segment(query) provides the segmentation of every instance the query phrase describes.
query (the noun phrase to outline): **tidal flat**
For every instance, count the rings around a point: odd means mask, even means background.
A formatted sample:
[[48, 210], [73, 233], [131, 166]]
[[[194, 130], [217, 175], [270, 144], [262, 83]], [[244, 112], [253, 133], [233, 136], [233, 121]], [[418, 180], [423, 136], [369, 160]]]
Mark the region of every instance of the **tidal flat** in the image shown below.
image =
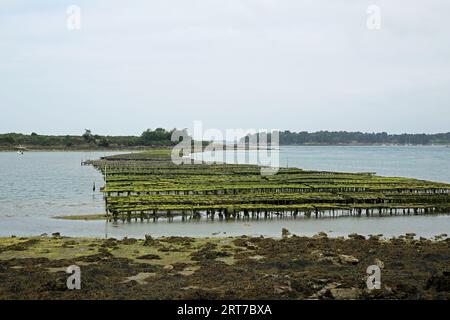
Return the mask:
[[[376, 235], [368, 237], [352, 234], [345, 238], [330, 238], [324, 232], [308, 238], [291, 235], [286, 231], [283, 238], [246, 237], [202, 238], [180, 237], [163, 237], [155, 238], [148, 235], [143, 239], [124, 238], [120, 240], [114, 239], [74, 238], [58, 235], [20, 238], [16, 237], [0, 238], [0, 299], [450, 299], [450, 239], [445, 235], [436, 236], [432, 239], [418, 238], [411, 234], [389, 239]], [[75, 264], [81, 268], [81, 290], [69, 290], [66, 283], [68, 276], [66, 268]], [[366, 283], [368, 275], [366, 271], [369, 265], [377, 265], [381, 271], [381, 288], [369, 290]]]

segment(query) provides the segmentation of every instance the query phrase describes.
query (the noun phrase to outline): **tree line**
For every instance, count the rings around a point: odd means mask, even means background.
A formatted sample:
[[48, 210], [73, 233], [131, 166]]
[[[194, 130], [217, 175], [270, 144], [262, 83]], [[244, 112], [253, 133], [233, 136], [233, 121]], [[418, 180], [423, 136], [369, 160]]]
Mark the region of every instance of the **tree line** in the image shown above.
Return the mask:
[[[311, 133], [304, 131], [301, 132], [279, 131], [279, 145], [337, 145], [360, 144], [387, 144], [410, 145], [450, 144], [450, 132], [445, 133], [429, 134], [389, 134], [385, 132], [377, 133], [350, 132], [344, 131], [320, 131]], [[248, 136], [244, 139], [248, 141]]]
[[[67, 148], [120, 148], [150, 146], [174, 146], [177, 142], [171, 142], [172, 133], [175, 129], [169, 131], [162, 128], [156, 128], [155, 130], [147, 129], [139, 136], [108, 136], [93, 134], [91, 130], [86, 129], [84, 133], [78, 136], [74, 135], [41, 135], [34, 132], [30, 134], [10, 133], [0, 134], [0, 147], [7, 148], [11, 148], [20, 146], [27, 147], [41, 147], [46, 148], [50, 147]], [[300, 132], [282, 131], [279, 134], [279, 141], [280, 145], [337, 145], [360, 144], [384, 144], [417, 145], [445, 144], [450, 145], [450, 132], [446, 133], [428, 134], [389, 134], [385, 132], [379, 133], [348, 132], [346, 131], [321, 131], [309, 133], [305, 131]], [[248, 140], [248, 136], [242, 140]]]
[[116, 148], [146, 146], [171, 146], [177, 144], [171, 141], [172, 132], [176, 129], [168, 131], [162, 128], [157, 128], [154, 130], [148, 129], [139, 136], [108, 136], [93, 134], [91, 130], [86, 129], [84, 133], [78, 136], [74, 135], [41, 135], [34, 132], [30, 134], [10, 133], [0, 134], [0, 147], [16, 147], [21, 146], [28, 147], [48, 147], [81, 148], [85, 147], [94, 148]]

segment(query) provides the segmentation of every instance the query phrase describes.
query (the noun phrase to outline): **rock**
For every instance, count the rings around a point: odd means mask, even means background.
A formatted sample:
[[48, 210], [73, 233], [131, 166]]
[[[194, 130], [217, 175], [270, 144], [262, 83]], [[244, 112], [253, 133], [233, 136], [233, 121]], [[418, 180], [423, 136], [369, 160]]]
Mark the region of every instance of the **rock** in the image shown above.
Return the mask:
[[353, 300], [358, 299], [361, 293], [361, 290], [357, 288], [332, 288], [331, 290], [330, 288], [330, 293], [331, 297], [337, 300]]
[[149, 246], [154, 244], [155, 242], [155, 241], [152, 237], [151, 235], [145, 234], [145, 237], [143, 245], [145, 246]]
[[291, 286], [291, 282], [288, 280], [287, 280], [284, 285], [275, 285], [274, 288], [275, 293], [280, 294], [286, 293], [288, 292], [292, 292], [293, 290]]
[[287, 292], [291, 292], [292, 290], [292, 288], [287, 286], [275, 286], [274, 289], [275, 293], [280, 294], [286, 293]]
[[102, 244], [101, 245], [102, 248], [117, 248], [117, 240], [113, 238], [109, 238], [105, 240], [104, 240]]
[[317, 233], [317, 234], [313, 236], [313, 238], [320, 239], [324, 238], [328, 238], [328, 235], [324, 232], [321, 232]]
[[314, 250], [309, 254], [315, 258], [320, 258], [324, 257], [324, 255], [322, 251], [318, 250]]
[[346, 263], [354, 265], [358, 264], [359, 260], [356, 257], [349, 255], [340, 254], [338, 257], [340, 262], [342, 263]]
[[292, 234], [285, 228], [282, 228], [282, 237], [285, 238], [286, 238], [290, 235]]
[[170, 265], [166, 265], [162, 268], [165, 270], [169, 271], [174, 269], [173, 265], [172, 265], [168, 264]]
[[324, 278], [316, 278], [318, 279], [314, 279], [314, 281], [320, 284], [326, 284], [331, 280]]
[[353, 264], [357, 264], [359, 261], [355, 257], [341, 254], [337, 255], [331, 252], [323, 252], [319, 250], [313, 250], [310, 254], [314, 260], [315, 258], [316, 262], [324, 263], [322, 262], [324, 262], [332, 264], [336, 266], [340, 266], [344, 263]]
[[385, 268], [383, 267], [385, 266], [383, 261], [377, 258], [375, 260], [375, 265], [376, 265], [381, 269]]
[[249, 241], [248, 241], [244, 243], [246, 244], [245, 245], [247, 249], [254, 250], [258, 249], [258, 246], [254, 244]]
[[436, 235], [434, 238], [437, 240], [441, 240], [447, 238], [447, 234], [443, 233], [443, 234]]
[[200, 290], [202, 289], [198, 286], [189, 286], [185, 287], [182, 287], [181, 290]]
[[356, 240], [365, 240], [365, 237], [356, 233], [351, 233], [353, 234], [349, 234], [348, 237], [348, 238]]
[[327, 284], [320, 290], [314, 294], [310, 296], [311, 299], [315, 299], [332, 298], [331, 293], [331, 289], [334, 289], [340, 286], [341, 284], [337, 282], [334, 282]]
[[127, 245], [131, 245], [137, 243], [137, 239], [132, 238], [124, 237], [121, 242], [122, 244]]
[[128, 287], [129, 286], [134, 286], [140, 284], [138, 285], [143, 285], [147, 284], [146, 279], [155, 274], [151, 273], [145, 272], [141, 272], [136, 275], [128, 277], [127, 278], [123, 283], [126, 283]]
[[342, 263], [339, 258], [340, 257], [332, 256], [327, 256], [323, 258], [318, 260], [320, 262], [324, 262], [324, 261], [332, 264], [336, 266], [338, 266], [342, 265]]

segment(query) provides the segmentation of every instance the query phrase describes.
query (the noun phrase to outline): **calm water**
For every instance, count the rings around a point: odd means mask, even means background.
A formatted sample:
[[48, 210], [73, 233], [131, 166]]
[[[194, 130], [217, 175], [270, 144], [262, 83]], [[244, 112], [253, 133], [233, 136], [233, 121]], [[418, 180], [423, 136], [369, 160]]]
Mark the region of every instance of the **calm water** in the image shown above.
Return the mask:
[[[279, 167], [296, 167], [304, 169], [316, 170], [350, 172], [375, 172], [379, 175], [401, 177], [408, 177], [450, 183], [450, 147], [442, 146], [404, 146], [400, 147], [388, 146], [286, 146], [279, 149]], [[245, 158], [245, 151], [237, 151], [235, 155], [229, 152], [225, 154], [221, 152], [200, 154], [195, 154], [193, 158], [214, 161], [245, 163], [251, 162], [252, 156]]]
[[[280, 236], [283, 227], [296, 234], [311, 235], [323, 231], [335, 236], [346, 235], [353, 232], [364, 234], [382, 234], [390, 236], [413, 232], [423, 236], [430, 237], [437, 234], [450, 232], [450, 215], [371, 218], [363, 217], [357, 218], [317, 219], [287, 218], [283, 219], [238, 221], [209, 221], [205, 220], [185, 222], [178, 221], [168, 222], [161, 220], [156, 223], [139, 222], [114, 224], [101, 221], [73, 221], [52, 219], [58, 215], [92, 214], [104, 212], [103, 199], [98, 187], [103, 185], [103, 180], [100, 174], [90, 166], [80, 166], [81, 160], [98, 158], [113, 153], [97, 152], [29, 152], [21, 156], [15, 153], [0, 153], [0, 236], [16, 235], [20, 236], [37, 235], [44, 233], [60, 232], [65, 235], [74, 236], [121, 237], [125, 236], [142, 237], [146, 234], [157, 236], [168, 235], [191, 236], [255, 235]], [[450, 148], [442, 147], [281, 147], [280, 162], [282, 166], [288, 165], [308, 169], [355, 172], [366, 171], [374, 171], [381, 175], [413, 177], [450, 183]], [[97, 192], [91, 191], [95, 180]]]

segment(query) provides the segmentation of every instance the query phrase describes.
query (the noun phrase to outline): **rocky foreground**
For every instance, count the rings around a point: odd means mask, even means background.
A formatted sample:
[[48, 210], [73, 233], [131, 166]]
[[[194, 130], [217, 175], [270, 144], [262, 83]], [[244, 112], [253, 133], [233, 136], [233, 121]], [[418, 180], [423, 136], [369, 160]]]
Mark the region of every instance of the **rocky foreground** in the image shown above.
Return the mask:
[[[194, 238], [178, 237], [134, 239], [106, 239], [66, 238], [59, 235], [25, 238], [0, 238], [0, 299], [381, 299], [450, 299], [450, 239], [444, 234], [433, 239], [417, 239], [412, 235], [386, 240], [374, 235], [367, 239], [355, 234], [348, 238], [328, 238], [324, 233], [311, 238], [290, 236], [286, 231], [283, 239], [241, 237], [235, 238]], [[81, 268], [81, 290], [71, 290], [67, 289], [67, 266], [76, 265]], [[366, 271], [371, 264], [381, 269], [381, 288], [369, 290], [366, 283], [368, 275]]]

